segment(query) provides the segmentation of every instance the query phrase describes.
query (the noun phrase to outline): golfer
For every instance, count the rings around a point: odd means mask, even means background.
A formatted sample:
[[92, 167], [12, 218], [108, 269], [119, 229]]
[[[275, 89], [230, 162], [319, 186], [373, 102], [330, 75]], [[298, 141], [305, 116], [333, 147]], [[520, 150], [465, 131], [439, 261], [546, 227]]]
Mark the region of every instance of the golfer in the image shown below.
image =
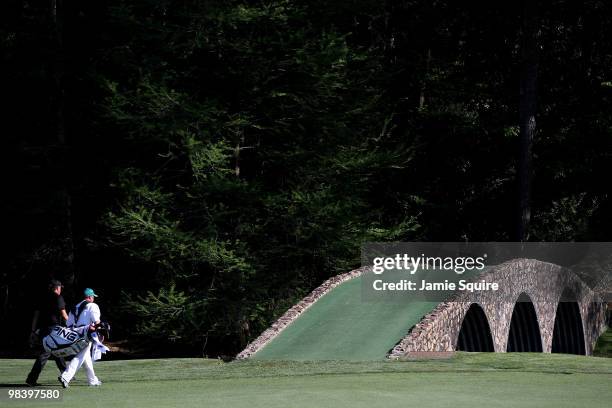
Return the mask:
[[[49, 334], [52, 328], [56, 325], [62, 325], [68, 318], [65, 302], [61, 294], [63, 286], [61, 282], [57, 280], [52, 280], [49, 285], [49, 292], [40, 300], [34, 313], [31, 327], [30, 346], [38, 345], [42, 346], [41, 342], [43, 338]], [[64, 371], [66, 367], [65, 361], [61, 358], [52, 357], [51, 354], [43, 349], [36, 360], [25, 382], [30, 386], [40, 385], [37, 382], [39, 376], [47, 361], [50, 357], [54, 359], [60, 372]]]
[[[100, 308], [94, 301], [97, 296], [91, 287], [84, 290], [84, 300], [75, 306], [71, 311], [67, 321], [67, 326], [72, 327], [89, 326], [92, 331], [95, 329], [95, 325], [100, 323]], [[58, 378], [63, 387], [67, 388], [77, 371], [84, 365], [89, 386], [99, 386], [103, 383], [96, 377], [93, 367], [93, 363], [91, 355], [91, 341], [86, 348], [80, 351], [70, 362], [65, 370]]]

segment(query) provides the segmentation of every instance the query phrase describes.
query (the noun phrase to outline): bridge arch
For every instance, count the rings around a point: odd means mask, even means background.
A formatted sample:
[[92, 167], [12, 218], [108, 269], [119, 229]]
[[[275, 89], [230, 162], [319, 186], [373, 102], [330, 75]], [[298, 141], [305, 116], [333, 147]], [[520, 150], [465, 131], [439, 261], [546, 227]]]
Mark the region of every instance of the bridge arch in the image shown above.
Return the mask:
[[511, 319], [506, 350], [508, 352], [543, 352], [542, 341], [542, 337], [540, 331], [537, 314], [533, 303], [529, 295], [523, 292], [519, 296], [514, 306]]
[[486, 314], [481, 306], [476, 303], [472, 303], [464, 316], [457, 339], [456, 346], [456, 351], [479, 352], [491, 352], [495, 351], [491, 330]]
[[586, 354], [583, 324], [579, 306], [574, 292], [566, 288], [563, 293], [556, 309], [551, 352], [554, 353], [560, 353], [584, 355]]
[[[576, 275], [560, 266], [532, 259], [515, 259], [493, 267], [478, 278], [490, 282], [498, 282], [500, 291], [491, 291], [478, 294], [456, 293], [440, 304], [415, 325], [410, 331], [390, 352], [389, 358], [398, 358], [414, 351], [450, 351], [457, 350], [459, 332], [468, 309], [473, 303], [477, 303], [485, 312], [491, 331], [495, 352], [516, 351], [539, 351], [548, 353], [552, 352], [556, 311], [564, 290], [570, 287], [574, 291], [584, 333], [584, 354], [591, 355], [598, 337], [606, 328], [606, 305], [595, 291], [589, 287]], [[527, 296], [526, 302], [516, 302], [520, 295]], [[556, 345], [555, 351], [563, 348]], [[575, 318], [575, 305], [572, 311]]]

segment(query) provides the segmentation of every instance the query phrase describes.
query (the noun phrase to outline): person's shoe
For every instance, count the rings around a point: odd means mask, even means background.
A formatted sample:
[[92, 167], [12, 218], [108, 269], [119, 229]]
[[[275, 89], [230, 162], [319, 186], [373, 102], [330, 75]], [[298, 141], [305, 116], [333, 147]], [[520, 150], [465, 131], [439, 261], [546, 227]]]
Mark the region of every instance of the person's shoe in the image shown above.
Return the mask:
[[25, 383], [29, 386], [31, 387], [35, 387], [41, 385], [35, 381], [29, 380], [31, 379], [26, 379]]
[[89, 384], [89, 386], [95, 387], [103, 385], [102, 384], [102, 382], [98, 380], [96, 383]]
[[68, 388], [69, 386], [69, 382], [65, 380], [62, 376], [58, 376], [58, 380], [61, 384], [63, 388]]

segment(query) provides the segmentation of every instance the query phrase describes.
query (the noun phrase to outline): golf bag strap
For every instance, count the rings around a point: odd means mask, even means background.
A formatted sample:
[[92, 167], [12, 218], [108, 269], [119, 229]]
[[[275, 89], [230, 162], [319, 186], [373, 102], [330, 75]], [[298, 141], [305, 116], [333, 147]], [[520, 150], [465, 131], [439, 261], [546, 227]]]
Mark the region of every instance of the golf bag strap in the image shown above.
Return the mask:
[[77, 327], [77, 323], [81, 315], [85, 308], [86, 308], [87, 304], [84, 300], [78, 304], [74, 306], [72, 312], [75, 317], [73, 326], [71, 327]]

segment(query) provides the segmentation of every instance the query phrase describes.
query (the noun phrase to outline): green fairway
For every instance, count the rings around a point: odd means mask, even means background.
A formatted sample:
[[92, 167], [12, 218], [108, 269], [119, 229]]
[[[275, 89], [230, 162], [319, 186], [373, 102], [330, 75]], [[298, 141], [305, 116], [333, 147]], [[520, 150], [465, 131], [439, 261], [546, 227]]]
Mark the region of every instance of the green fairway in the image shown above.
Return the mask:
[[612, 328], [608, 328], [608, 330], [599, 337], [594, 353], [595, 356], [606, 357], [612, 357]]
[[[350, 360], [354, 361], [384, 359], [391, 348], [395, 346], [414, 324], [418, 323], [423, 316], [434, 308], [440, 302], [415, 302], [408, 293], [400, 299], [392, 301], [363, 301], [362, 296], [362, 277], [357, 277], [340, 285], [322, 297], [267, 345], [251, 358], [257, 359], [296, 360]], [[403, 275], [397, 274], [399, 279]]]
[[[449, 360], [346, 362], [333, 361], [319, 362], [249, 361], [229, 363], [203, 359], [179, 359], [116, 361], [96, 363], [96, 372], [104, 383], [99, 389], [85, 386], [84, 373], [80, 372], [72, 386], [64, 392], [63, 403], [10, 401], [0, 400], [3, 407], [19, 406], [106, 407], [272, 407], [404, 407], [408, 406], [457, 408], [482, 406], [505, 407], [608, 407], [612, 398], [612, 359], [575, 356], [539, 354], [468, 354], [461, 353]], [[0, 381], [4, 394], [9, 386], [22, 382], [32, 362], [28, 360], [0, 360]], [[59, 390], [55, 367], [45, 367], [41, 382]]]

